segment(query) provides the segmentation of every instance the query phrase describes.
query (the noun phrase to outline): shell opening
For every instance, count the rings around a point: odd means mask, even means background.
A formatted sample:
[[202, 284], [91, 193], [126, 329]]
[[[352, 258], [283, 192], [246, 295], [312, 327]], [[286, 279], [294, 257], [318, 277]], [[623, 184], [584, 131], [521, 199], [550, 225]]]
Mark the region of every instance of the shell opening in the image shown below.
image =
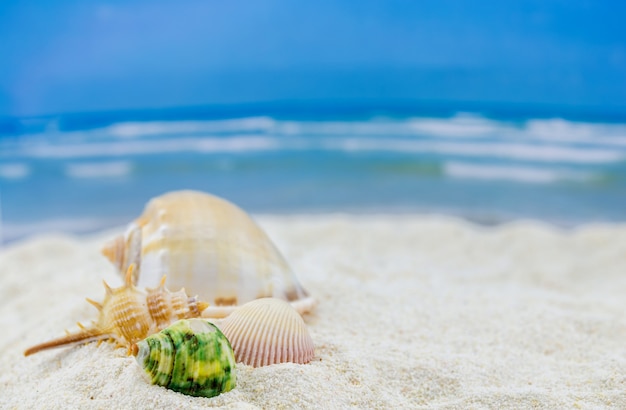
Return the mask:
[[[121, 272], [125, 272], [132, 264], [136, 265], [136, 271], [139, 272], [141, 265], [142, 235], [142, 231], [140, 227], [134, 224], [128, 228], [126, 235], [125, 254], [123, 259]], [[136, 272], [133, 276], [133, 283], [137, 283], [138, 278]]]
[[119, 236], [107, 242], [102, 248], [101, 253], [120, 271], [122, 271], [122, 266], [124, 261], [125, 247], [125, 241], [123, 236]]
[[131, 353], [135, 356], [137, 363], [143, 366], [150, 353], [150, 348], [147, 342], [141, 341], [133, 345]]
[[216, 328], [212, 326], [208, 323], [208, 321], [200, 319], [189, 319], [188, 322], [189, 322], [189, 326], [192, 331], [197, 334], [211, 333], [216, 331]]

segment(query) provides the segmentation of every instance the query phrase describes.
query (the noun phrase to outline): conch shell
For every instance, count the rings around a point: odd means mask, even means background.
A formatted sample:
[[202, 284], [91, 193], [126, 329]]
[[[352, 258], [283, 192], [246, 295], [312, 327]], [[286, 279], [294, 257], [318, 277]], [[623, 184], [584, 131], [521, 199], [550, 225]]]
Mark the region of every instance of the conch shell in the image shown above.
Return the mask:
[[178, 319], [186, 318], [199, 317], [207, 304], [187, 295], [183, 289], [177, 292], [171, 292], [165, 288], [165, 277], [162, 278], [159, 287], [142, 292], [132, 284], [132, 279], [135, 269], [135, 265], [130, 265], [126, 272], [125, 283], [122, 287], [112, 289], [105, 281], [106, 296], [102, 304], [88, 299], [86, 300], [99, 310], [99, 318], [90, 326], [84, 326], [78, 322], [81, 331], [31, 347], [24, 352], [25, 357], [40, 351], [72, 344], [87, 343], [91, 341], [101, 341], [106, 340], [115, 341], [119, 347], [131, 347], [133, 343], [143, 339], [149, 335], [157, 332]]
[[314, 346], [313, 341], [302, 318], [289, 304], [282, 300], [273, 298], [261, 298], [250, 302], [238, 308], [230, 315], [217, 323], [220, 328], [233, 347], [237, 361], [256, 367], [287, 362], [302, 364], [310, 362], [314, 356]]
[[152, 335], [134, 345], [132, 351], [139, 365], [143, 368], [151, 383], [159, 385], [181, 393], [193, 396], [213, 397], [233, 389], [236, 383], [235, 360], [234, 353], [228, 340], [217, 327], [206, 320], [200, 319], [180, 320], [158, 333]]
[[155, 286], [162, 275], [167, 275], [170, 285], [177, 287], [183, 287], [211, 305], [202, 316], [217, 318], [227, 316], [238, 306], [255, 299], [265, 297], [274, 297], [288, 301], [301, 314], [311, 310], [316, 302], [301, 286], [285, 260], [261, 228], [241, 209], [228, 201], [209, 194], [195, 191], [174, 191], [152, 199], [146, 206], [142, 215], [128, 226], [126, 233], [114, 239], [103, 247], [102, 253], [122, 272], [132, 263], [138, 264], [138, 276], [133, 278], [133, 282], [139, 286]]

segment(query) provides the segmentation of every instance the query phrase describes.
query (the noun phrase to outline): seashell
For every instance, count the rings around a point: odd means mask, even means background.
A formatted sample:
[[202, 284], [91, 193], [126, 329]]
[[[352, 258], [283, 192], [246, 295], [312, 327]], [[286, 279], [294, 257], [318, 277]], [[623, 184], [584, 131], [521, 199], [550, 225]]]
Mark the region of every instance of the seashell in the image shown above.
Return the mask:
[[133, 281], [139, 286], [155, 286], [161, 276], [167, 275], [170, 284], [175, 287], [183, 287], [211, 305], [202, 315], [217, 318], [224, 317], [231, 313], [237, 306], [258, 298], [273, 297], [289, 301], [299, 313], [305, 313], [314, 307], [315, 301], [301, 286], [285, 260], [261, 228], [239, 207], [219, 197], [196, 191], [174, 191], [152, 199], [146, 206], [141, 216], [128, 226], [126, 233], [114, 239], [104, 246], [102, 253], [121, 271], [134, 262], [139, 266], [138, 275]]
[[196, 396], [212, 397], [228, 391], [234, 388], [236, 383], [235, 360], [234, 353], [228, 340], [217, 327], [206, 320], [200, 319], [180, 320], [158, 333], [152, 335], [134, 345], [132, 351], [139, 365], [144, 369], [152, 384], [156, 384], [187, 395]]
[[77, 333], [71, 334], [31, 347], [24, 352], [25, 357], [40, 351], [72, 344], [85, 343], [96, 340], [101, 341], [106, 340], [115, 341], [118, 347], [129, 347], [134, 343], [162, 329], [178, 319], [196, 317], [200, 317], [207, 304], [187, 295], [183, 289], [177, 292], [171, 292], [165, 288], [165, 277], [163, 277], [158, 288], [150, 289], [144, 292], [136, 288], [132, 283], [135, 265], [130, 265], [126, 273], [125, 284], [121, 287], [113, 289], [105, 282], [106, 295], [102, 304], [89, 299], [86, 300], [98, 309], [100, 314], [98, 320], [88, 327], [78, 324], [81, 330]]
[[262, 298], [250, 302], [238, 308], [226, 318], [220, 321], [218, 325], [230, 342], [234, 350], [237, 361], [256, 367], [287, 362], [292, 362], [302, 364], [308, 363], [314, 357], [314, 347], [312, 339], [302, 318], [289, 304], [282, 300], [273, 298]]

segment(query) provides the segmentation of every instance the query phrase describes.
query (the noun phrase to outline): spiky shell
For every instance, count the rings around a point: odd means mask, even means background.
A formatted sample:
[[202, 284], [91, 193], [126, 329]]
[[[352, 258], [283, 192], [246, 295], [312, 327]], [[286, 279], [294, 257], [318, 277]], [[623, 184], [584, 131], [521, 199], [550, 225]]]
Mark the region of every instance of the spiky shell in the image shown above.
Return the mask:
[[230, 342], [234, 350], [237, 361], [256, 367], [287, 362], [303, 364], [311, 361], [314, 355], [314, 345], [308, 330], [302, 318], [289, 304], [282, 300], [273, 298], [262, 298], [250, 302], [238, 308], [226, 318], [219, 322], [219, 326]]
[[133, 350], [137, 361], [153, 383], [187, 395], [196, 396], [212, 397], [228, 391], [234, 388], [236, 383], [235, 360], [234, 353], [228, 340], [216, 326], [203, 319], [179, 320], [160, 332], [150, 336], [136, 344]]
[[134, 286], [131, 279], [135, 268], [132, 264], [127, 271], [124, 285], [118, 288], [111, 288], [105, 283], [106, 295], [104, 301], [100, 303], [86, 299], [99, 310], [99, 318], [90, 326], [84, 326], [79, 323], [80, 331], [75, 333], [34, 346], [25, 351], [26, 356], [44, 350], [71, 344], [84, 343], [96, 340], [109, 340], [117, 342], [117, 346], [130, 348], [132, 344], [162, 329], [178, 319], [196, 317], [200, 317], [207, 304], [187, 295], [183, 289], [177, 292], [170, 292], [165, 286], [165, 276], [158, 287], [144, 292]]
[[103, 254], [122, 271], [131, 263], [136, 263], [139, 267], [136, 283], [140, 286], [155, 286], [161, 276], [166, 275], [171, 286], [184, 288], [212, 305], [205, 312], [206, 317], [224, 317], [233, 311], [236, 306], [261, 297], [274, 297], [290, 301], [301, 314], [313, 308], [315, 302], [301, 286], [285, 260], [261, 228], [241, 209], [228, 201], [209, 194], [195, 191], [175, 191], [154, 198], [147, 204], [142, 215], [129, 226], [125, 234], [114, 239], [103, 247]]

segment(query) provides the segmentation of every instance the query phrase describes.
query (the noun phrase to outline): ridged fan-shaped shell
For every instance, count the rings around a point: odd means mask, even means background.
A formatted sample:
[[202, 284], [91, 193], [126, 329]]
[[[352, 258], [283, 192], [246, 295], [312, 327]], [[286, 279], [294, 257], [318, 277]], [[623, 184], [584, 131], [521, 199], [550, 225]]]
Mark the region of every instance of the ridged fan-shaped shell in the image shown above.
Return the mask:
[[133, 352], [138, 362], [153, 383], [187, 395], [196, 396], [212, 397], [231, 390], [236, 385], [235, 359], [233, 351], [228, 340], [217, 327], [205, 320], [199, 319], [179, 320], [160, 332], [152, 335], [136, 344], [133, 348]]
[[250, 302], [238, 308], [226, 318], [219, 323], [219, 327], [229, 340], [234, 350], [237, 361], [256, 367], [287, 362], [303, 364], [311, 361], [314, 356], [314, 344], [305, 323], [300, 315], [289, 304], [282, 300], [273, 298], [262, 298]]
[[315, 302], [301, 286], [285, 260], [265, 233], [246, 212], [226, 200], [206, 193], [194, 191], [174, 191], [152, 199], [147, 204], [142, 215], [129, 226], [125, 234], [114, 239], [104, 246], [102, 253], [123, 272], [132, 263], [138, 264], [138, 276], [132, 279], [139, 286], [155, 286], [163, 275], [167, 275], [170, 286], [175, 288], [182, 287], [212, 305], [204, 314], [208, 317], [225, 317], [236, 307], [256, 298], [275, 297], [290, 301], [301, 314], [311, 310]]

